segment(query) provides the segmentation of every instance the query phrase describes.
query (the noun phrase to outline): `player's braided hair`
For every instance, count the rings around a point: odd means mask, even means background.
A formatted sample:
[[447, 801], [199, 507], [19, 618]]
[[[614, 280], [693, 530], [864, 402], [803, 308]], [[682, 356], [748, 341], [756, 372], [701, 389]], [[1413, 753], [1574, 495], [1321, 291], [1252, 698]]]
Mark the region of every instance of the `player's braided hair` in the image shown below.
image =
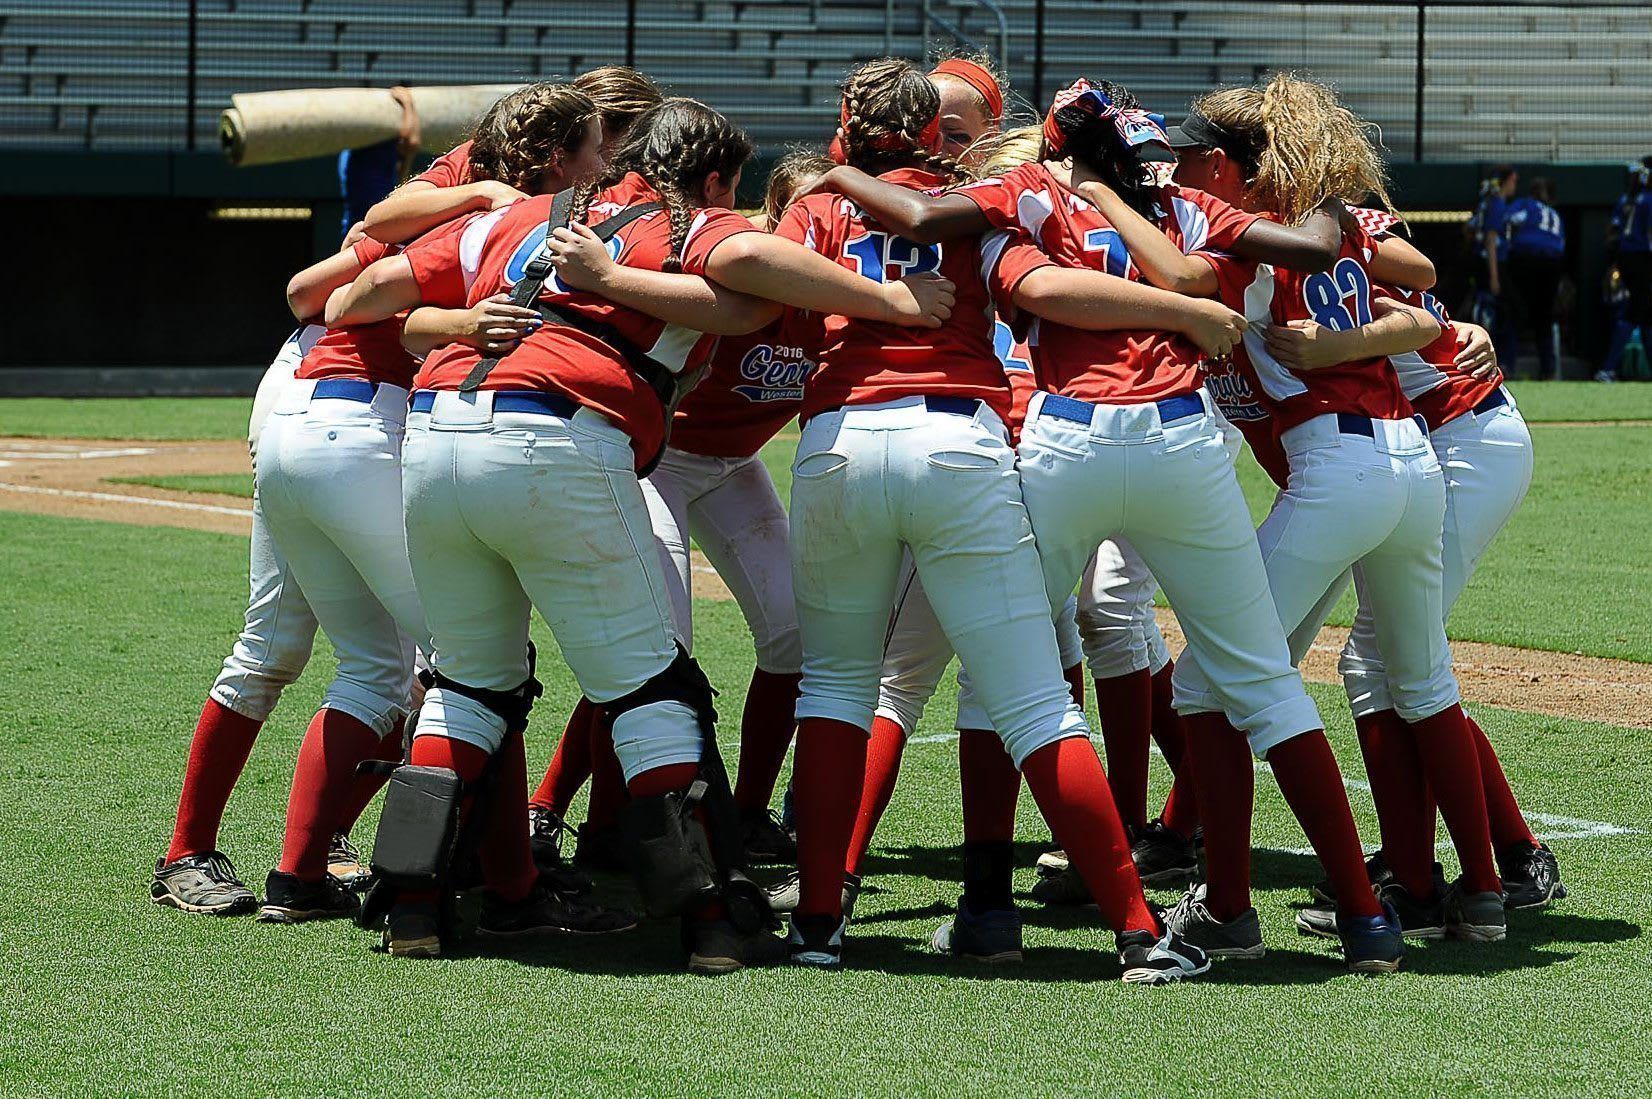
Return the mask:
[[940, 101], [938, 90], [924, 73], [908, 61], [886, 57], [867, 62], [851, 72], [841, 86], [843, 109], [841, 147], [847, 163], [874, 175], [897, 168], [916, 166], [953, 181], [959, 177], [955, 161], [928, 150], [922, 133], [935, 121]]
[[1247, 175], [1246, 193], [1252, 204], [1276, 212], [1285, 224], [1298, 225], [1326, 199], [1334, 196], [1350, 205], [1369, 205], [1372, 198], [1392, 210], [1383, 164], [1370, 134], [1371, 127], [1342, 105], [1331, 88], [1289, 73], [1280, 73], [1262, 87], [1228, 88], [1207, 94], [1194, 103], [1195, 110], [1257, 152], [1242, 166]]
[[470, 176], [472, 180], [495, 179], [530, 194], [536, 193], [546, 170], [551, 167], [559, 154], [572, 155], [584, 140], [598, 109], [587, 95], [572, 86], [542, 82], [529, 84], [501, 98], [479, 121], [473, 135], [470, 156]]
[[700, 196], [704, 181], [714, 172], [729, 181], [755, 150], [748, 136], [711, 107], [692, 99], [675, 98], [667, 99], [638, 118], [625, 145], [613, 155], [604, 174], [597, 180], [580, 185], [573, 192], [570, 221], [586, 221], [594, 194], [615, 184], [634, 171], [658, 193], [671, 221], [669, 254], [661, 270], [681, 271], [680, 255], [696, 211], [704, 206]]
[[[1081, 162], [1133, 209], [1151, 220], [1157, 189], [1149, 171], [1138, 158], [1136, 149], [1125, 141], [1112, 118], [1101, 117], [1074, 106], [1066, 106], [1054, 111], [1055, 122], [1066, 138], [1059, 155]], [[1141, 110], [1141, 105], [1135, 94], [1121, 84], [1103, 80], [1092, 85], [1121, 110]]]
[[622, 140], [639, 117], [648, 110], [660, 104], [665, 98], [659, 86], [648, 76], [634, 69], [622, 66], [605, 66], [580, 74], [572, 83], [592, 99], [602, 117], [605, 143], [617, 143]]
[[779, 223], [795, 192], [802, 183], [831, 169], [835, 164], [822, 153], [812, 150], [798, 149], [789, 152], [776, 161], [770, 171], [762, 207], [768, 231], [773, 232]]

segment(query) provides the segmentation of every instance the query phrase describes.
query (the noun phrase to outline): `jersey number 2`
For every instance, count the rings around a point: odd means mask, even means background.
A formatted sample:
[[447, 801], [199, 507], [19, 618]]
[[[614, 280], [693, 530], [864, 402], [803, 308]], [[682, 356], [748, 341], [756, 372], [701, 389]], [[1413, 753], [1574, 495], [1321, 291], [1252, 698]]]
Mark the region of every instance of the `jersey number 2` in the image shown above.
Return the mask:
[[1355, 259], [1343, 257], [1330, 272], [1317, 273], [1309, 277], [1304, 284], [1304, 300], [1312, 319], [1322, 326], [1334, 331], [1346, 331], [1371, 322], [1369, 281], [1364, 270]]

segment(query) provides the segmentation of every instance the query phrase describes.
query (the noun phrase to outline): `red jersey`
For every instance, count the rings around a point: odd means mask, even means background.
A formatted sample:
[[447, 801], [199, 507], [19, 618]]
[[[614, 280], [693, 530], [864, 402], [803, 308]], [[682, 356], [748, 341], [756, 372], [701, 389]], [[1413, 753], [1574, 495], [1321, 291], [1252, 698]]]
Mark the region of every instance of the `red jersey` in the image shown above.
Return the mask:
[[[1199, 385], [1197, 366], [1203, 357], [1197, 346], [1178, 333], [1149, 330], [1090, 331], [1039, 320], [1028, 326], [1028, 339], [1041, 385], [1048, 390], [1087, 401], [1120, 404], [1144, 403], [1193, 392]], [[1132, 261], [1122, 237], [1092, 204], [1060, 186], [1040, 162], [1021, 165], [1001, 177], [980, 181], [956, 192], [974, 201], [993, 227], [1018, 231], [1062, 267], [1089, 269], [1140, 282], [1147, 281]], [[1196, 202], [1178, 192], [1166, 194], [1178, 216], [1160, 220], [1167, 234], [1180, 246], [1184, 231], [1194, 230], [1207, 240], [1229, 241], [1251, 222], [1219, 213], [1213, 221]]]
[[[876, 403], [911, 396], [956, 396], [986, 401], [1001, 418], [1009, 414], [1010, 395], [993, 343], [991, 277], [997, 293], [1005, 288], [993, 270], [1003, 250], [984, 248], [980, 237], [967, 237], [924, 246], [890, 233], [846, 197], [818, 193], [790, 206], [776, 232], [876, 282], [936, 271], [954, 283], [957, 297], [949, 323], [931, 330], [836, 316], [825, 316], [818, 366], [806, 387], [802, 412], [805, 418], [842, 405]], [[928, 192], [946, 185], [944, 178], [916, 169], [899, 169], [880, 176], [885, 182]]]
[[1428, 310], [1440, 323], [1443, 331], [1437, 339], [1418, 351], [1389, 358], [1405, 394], [1432, 431], [1472, 410], [1501, 385], [1503, 377], [1497, 372], [1484, 379], [1477, 379], [1457, 367], [1454, 360], [1466, 342], [1466, 337], [1452, 322], [1442, 304], [1430, 293], [1380, 285], [1379, 292], [1395, 299]]
[[685, 453], [724, 458], [746, 458], [755, 454], [797, 415], [803, 400], [805, 381], [814, 368], [813, 356], [820, 339], [820, 316], [788, 309], [771, 325], [745, 336], [722, 336], [711, 357], [709, 373], [678, 407], [669, 446]]
[[[614, 421], [632, 437], [640, 469], [659, 452], [664, 432], [663, 409], [657, 396], [616, 351], [592, 335], [568, 326], [548, 322], [524, 339], [484, 380], [483, 389], [538, 390], [560, 393]], [[512, 287], [544, 242], [553, 197], [545, 194], [451, 223], [415, 242], [406, 252], [425, 304], [461, 309]], [[657, 361], [674, 371], [691, 371], [706, 362], [716, 339], [612, 303], [597, 295], [565, 287], [554, 276], [546, 280], [540, 298], [568, 312], [613, 326]], [[670, 218], [662, 209], [631, 222], [609, 242], [610, 253], [622, 265], [658, 271], [669, 253]], [[733, 210], [709, 208], [696, 211], [681, 256], [683, 272], [702, 275], [711, 251], [734, 234], [759, 231]], [[419, 389], [456, 390], [482, 355], [476, 348], [453, 342], [428, 356], [414, 383]], [[595, 196], [586, 220], [598, 224], [631, 205], [659, 200], [657, 193], [633, 172], [616, 185]]]
[[[297, 379], [357, 378], [409, 388], [419, 363], [400, 344], [404, 317], [399, 316], [374, 323], [327, 329], [305, 355], [294, 375]], [[351, 245], [363, 269], [377, 260], [401, 251], [401, 246], [389, 246], [367, 237]]]
[[429, 168], [412, 180], [429, 183], [441, 189], [470, 183], [470, 150], [473, 142], [467, 140], [433, 161]]
[[1395, 373], [1385, 359], [1360, 360], [1318, 370], [1294, 372], [1275, 360], [1263, 342], [1263, 328], [1305, 318], [1338, 332], [1371, 322], [1371, 289], [1367, 266], [1376, 249], [1375, 241], [1362, 230], [1344, 233], [1339, 258], [1329, 271], [1308, 274], [1209, 253], [1200, 253], [1216, 269], [1222, 302], [1245, 315], [1249, 325], [1242, 342], [1257, 387], [1256, 398], [1267, 405], [1280, 433], [1319, 415], [1340, 412], [1364, 415], [1375, 419], [1398, 420], [1413, 414]]

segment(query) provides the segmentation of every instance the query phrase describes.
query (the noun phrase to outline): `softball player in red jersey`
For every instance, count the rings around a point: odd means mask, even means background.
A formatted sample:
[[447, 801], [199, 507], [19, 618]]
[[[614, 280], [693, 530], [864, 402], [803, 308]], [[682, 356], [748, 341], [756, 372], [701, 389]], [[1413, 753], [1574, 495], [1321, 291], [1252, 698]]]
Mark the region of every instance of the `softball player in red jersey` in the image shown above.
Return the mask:
[[[492, 753], [504, 750], [500, 787], [521, 794], [520, 810], [500, 815], [526, 819], [525, 765], [520, 744], [527, 706], [500, 702], [506, 692], [531, 702], [527, 637], [529, 606], [544, 615], [583, 693], [606, 708], [633, 804], [675, 804], [701, 776], [710, 716], [710, 688], [676, 640], [659, 555], [653, 545], [637, 472], [658, 457], [667, 434], [662, 399], [618, 348], [629, 343], [675, 374], [699, 370], [712, 349], [710, 336], [567, 287], [552, 276], [538, 299], [558, 316], [466, 385], [481, 358], [473, 348], [453, 344], [430, 355], [419, 374], [412, 408], [429, 410], [429, 420], [412, 431], [406, 450], [406, 522], [415, 578], [434, 636], [436, 685], [426, 698], [412, 754], [414, 763], [444, 767], [474, 782]], [[584, 186], [574, 194], [571, 218], [600, 220], [643, 203], [660, 202], [664, 208], [631, 219], [614, 237], [616, 257], [628, 270], [681, 269], [685, 280], [708, 292], [702, 273], [734, 289], [764, 284], [802, 308], [833, 307], [922, 324], [939, 322], [908, 286], [868, 288], [794, 245], [763, 235], [729, 208], [751, 144], [714, 111], [693, 101], [672, 99], [642, 118], [596, 193]], [[328, 306], [332, 320], [369, 320], [420, 301], [451, 308], [483, 300], [516, 280], [544, 253], [551, 199], [534, 198], [432, 235], [399, 259], [375, 266]], [[483, 916], [483, 931], [512, 937], [558, 925], [569, 905], [535, 886], [526, 828], [484, 850], [483, 870], [500, 903]], [[712, 973], [777, 958], [778, 940], [735, 928], [719, 895], [682, 910], [690, 967]], [[405, 896], [388, 923], [391, 951], [428, 955], [438, 948], [431, 898]], [[702, 295], [678, 314], [709, 328], [721, 319], [734, 331], [755, 329], [777, 311], [742, 295]], [[640, 866], [645, 894], [659, 887]]]
[[[999, 249], [971, 239], [928, 248], [889, 233], [840, 196], [811, 195], [788, 211], [779, 230], [871, 280], [936, 268], [957, 284], [960, 322], [929, 335], [829, 317], [818, 369], [806, 386], [803, 429], [793, 480], [794, 580], [804, 644], [804, 673], [796, 765], [800, 895], [789, 938], [794, 964], [839, 965], [843, 940], [842, 872], [865, 768], [866, 734], [876, 706], [879, 666], [903, 551], [910, 551], [944, 631], [972, 673], [980, 698], [1058, 838], [1063, 840], [1118, 936], [1126, 981], [1162, 982], [1205, 971], [1209, 960], [1165, 933], [1146, 904], [1088, 730], [1064, 683], [1048, 603], [1039, 587], [1037, 558], [1003, 424], [1011, 396], [993, 349], [988, 277], [1007, 300], [1009, 284], [995, 273]], [[835, 155], [907, 188], [935, 188], [947, 179], [924, 169], [936, 164], [938, 95], [923, 74], [905, 62], [884, 59], [863, 65], [846, 79]]]
[[[218, 831], [231, 793], [249, 757], [255, 738], [287, 685], [299, 678], [309, 658], [316, 629], [316, 620], [286, 561], [271, 537], [261, 499], [254, 490], [248, 598], [243, 627], [206, 700], [193, 735], [172, 838], [164, 856], [157, 863], [150, 893], [155, 903], [194, 913], [232, 915], [250, 912], [258, 905], [256, 895], [241, 882], [230, 860], [218, 848]], [[285, 341], [259, 384], [249, 425], [248, 444], [255, 468], [262, 430], [277, 397], [325, 328], [304, 324]]]
[[[1285, 369], [1268, 351], [1261, 328], [1306, 318], [1340, 330], [1371, 320], [1370, 271], [1377, 243], [1357, 225], [1346, 229], [1340, 257], [1330, 271], [1306, 276], [1222, 257], [1209, 257], [1224, 301], [1244, 307], [1253, 326], [1244, 343], [1258, 401], [1270, 415], [1290, 468], [1287, 486], [1258, 533], [1280, 619], [1293, 634], [1344, 569], [1358, 561], [1364, 574], [1396, 710], [1415, 730], [1426, 775], [1437, 796], [1464, 867], [1464, 881], [1445, 898], [1445, 919], [1456, 935], [1481, 939], [1501, 938], [1504, 920], [1475, 746], [1460, 705], [1443, 626], [1440, 528], [1444, 515], [1444, 480], [1437, 460], [1392, 370], [1380, 359], [1297, 374]], [[1265, 88], [1229, 89], [1201, 98], [1173, 141], [1187, 149], [1177, 177], [1236, 203], [1291, 221], [1332, 191], [1330, 168], [1381, 197], [1381, 168], [1360, 124], [1325, 87], [1280, 75]], [[1186, 897], [1179, 918], [1217, 930], [1249, 900], [1239, 871], [1248, 869], [1249, 791], [1239, 783], [1205, 784], [1207, 757], [1214, 771], [1230, 771], [1242, 749], [1215, 721], [1199, 720], [1195, 748], [1210, 867], [1208, 900]], [[1216, 710], [1203, 671], [1184, 660], [1177, 691], [1182, 712]], [[1412, 309], [1413, 348], [1434, 339], [1438, 322]], [[1401, 884], [1420, 905], [1436, 899], [1427, 876]], [[1297, 162], [1311, 148], [1325, 169], [1323, 178], [1307, 178]], [[1364, 881], [1334, 882], [1339, 905], [1351, 891], [1366, 895]]]
[[[1530, 435], [1494, 364], [1489, 335], [1476, 326], [1453, 323], [1432, 294], [1379, 285], [1378, 293], [1430, 311], [1442, 324], [1441, 336], [1421, 350], [1389, 358], [1404, 391], [1425, 422], [1445, 474], [1446, 516], [1443, 538], [1443, 600], [1448, 614], [1487, 547], [1517, 509], [1530, 483], [1533, 462]], [[1382, 828], [1382, 849], [1370, 868], [1374, 879], [1386, 884], [1396, 864], [1406, 865], [1408, 879], [1429, 871], [1434, 843], [1434, 806], [1410, 732], [1394, 711], [1369, 599], [1362, 583], [1355, 623], [1340, 662]], [[1490, 741], [1470, 716], [1507, 908], [1541, 905], [1562, 894], [1553, 853], [1537, 841], [1520, 811]], [[1312, 368], [1353, 351], [1359, 335], [1323, 331], [1315, 322], [1302, 322], [1270, 341], [1270, 350], [1294, 368]], [[1293, 640], [1293, 652], [1311, 642], [1310, 625], [1323, 619], [1347, 585], [1345, 577], [1334, 585]], [[1361, 209], [1360, 222], [1380, 232], [1398, 219]], [[1299, 927], [1321, 932], [1325, 913], [1311, 910], [1299, 915]]]

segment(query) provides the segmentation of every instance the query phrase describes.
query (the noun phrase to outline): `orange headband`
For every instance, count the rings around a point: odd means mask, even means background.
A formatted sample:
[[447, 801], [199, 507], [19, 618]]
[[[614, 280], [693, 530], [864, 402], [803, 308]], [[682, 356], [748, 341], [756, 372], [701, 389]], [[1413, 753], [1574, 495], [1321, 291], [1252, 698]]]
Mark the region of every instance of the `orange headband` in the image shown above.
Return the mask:
[[1003, 94], [996, 80], [988, 70], [974, 62], [956, 58], [944, 61], [937, 65], [929, 76], [948, 75], [964, 81], [980, 94], [985, 101], [992, 121], [999, 122], [1003, 114]]
[[[919, 138], [922, 148], [913, 151], [934, 154], [940, 147], [939, 111], [931, 118], [920, 133]], [[872, 148], [878, 151], [896, 153], [910, 150], [904, 139], [899, 133], [889, 133], [871, 141]], [[838, 164], [847, 164], [847, 157], [840, 136], [834, 135], [828, 149], [828, 157]], [[840, 103], [840, 127], [846, 126], [850, 118], [849, 108], [846, 100]]]

